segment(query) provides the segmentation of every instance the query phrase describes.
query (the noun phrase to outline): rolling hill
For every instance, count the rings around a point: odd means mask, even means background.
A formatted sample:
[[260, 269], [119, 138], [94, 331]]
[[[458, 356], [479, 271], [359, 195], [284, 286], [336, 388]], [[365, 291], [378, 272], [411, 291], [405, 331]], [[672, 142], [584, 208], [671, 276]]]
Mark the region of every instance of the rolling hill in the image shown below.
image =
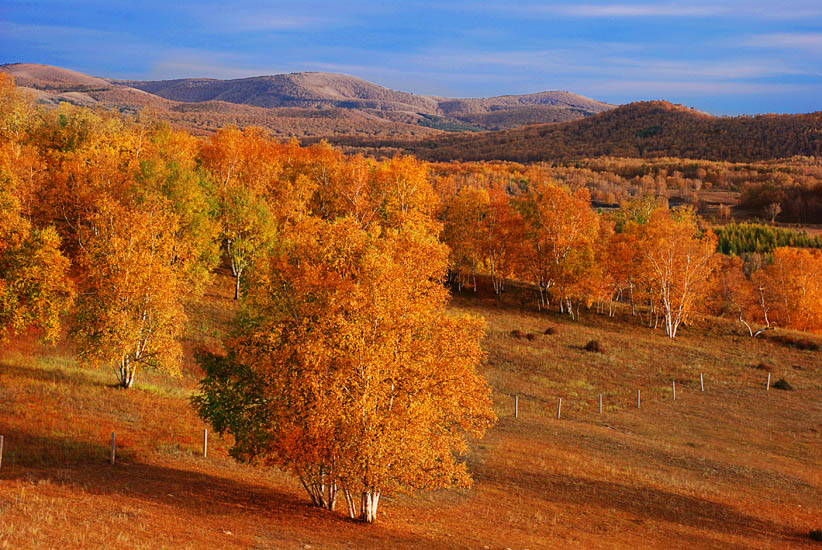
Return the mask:
[[523, 162], [569, 160], [602, 156], [651, 158], [672, 157], [741, 162], [796, 156], [822, 156], [822, 112], [797, 115], [772, 115], [717, 117], [665, 101], [631, 103], [584, 119], [558, 124], [541, 124], [501, 131], [447, 136], [447, 140], [438, 136], [416, 141], [380, 141], [351, 138], [336, 138], [333, 143], [353, 149], [365, 151], [388, 150], [402, 150], [429, 160], [505, 160]]
[[326, 139], [349, 150], [384, 155], [402, 151], [430, 160], [506, 160], [522, 162], [568, 160], [601, 156], [655, 158], [672, 157], [741, 162], [790, 157], [822, 155], [822, 111], [810, 114], [719, 117], [663, 101], [638, 102], [616, 107], [567, 92], [550, 92], [482, 98], [446, 98], [395, 91], [351, 76], [325, 73], [294, 73], [229, 80], [207, 79], [185, 79], [154, 81], [130, 81], [99, 78], [60, 68], [33, 64], [7, 64], [0, 67], [44, 103], [68, 102], [132, 113], [148, 108], [158, 117], [194, 133], [208, 134], [223, 126], [262, 126], [279, 138], [294, 136], [308, 143]]
[[50, 103], [62, 101], [89, 106], [98, 105], [123, 112], [133, 112], [149, 106], [158, 116], [193, 132], [209, 132], [226, 125], [256, 125], [266, 127], [278, 136], [314, 137], [345, 135], [398, 139], [412, 139], [435, 136], [444, 132], [490, 130], [518, 127], [527, 124], [560, 122], [579, 119], [611, 109], [611, 105], [566, 92], [546, 92], [485, 98], [446, 98], [395, 91], [348, 75], [323, 73], [297, 73], [228, 80], [206, 79], [183, 79], [159, 81], [128, 81], [98, 78], [60, 68], [33, 64], [8, 64], [0, 66], [0, 70], [13, 76], [18, 84], [33, 91], [40, 101]]

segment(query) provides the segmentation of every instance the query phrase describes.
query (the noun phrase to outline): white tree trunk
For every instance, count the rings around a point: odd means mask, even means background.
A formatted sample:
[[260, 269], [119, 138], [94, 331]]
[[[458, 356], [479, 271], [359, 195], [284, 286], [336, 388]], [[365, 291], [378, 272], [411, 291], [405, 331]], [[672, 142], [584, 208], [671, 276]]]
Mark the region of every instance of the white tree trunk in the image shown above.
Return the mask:
[[362, 493], [361, 504], [361, 511], [360, 519], [367, 523], [373, 523], [376, 519], [380, 494], [380, 490], [371, 489]]

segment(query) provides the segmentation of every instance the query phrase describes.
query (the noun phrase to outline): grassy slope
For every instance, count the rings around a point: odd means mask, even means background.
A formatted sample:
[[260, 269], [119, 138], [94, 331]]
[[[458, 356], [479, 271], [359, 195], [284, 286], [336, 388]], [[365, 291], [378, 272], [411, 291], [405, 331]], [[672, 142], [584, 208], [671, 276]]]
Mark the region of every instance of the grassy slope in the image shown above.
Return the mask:
[[[228, 442], [212, 436], [209, 459], [198, 456], [203, 426], [185, 400], [196, 387], [196, 367], [189, 364], [180, 380], [146, 372], [138, 373], [138, 389], [126, 392], [110, 387], [114, 375], [103, 369], [78, 368], [66, 344], [49, 349], [25, 342], [2, 351], [0, 363], [0, 432], [6, 436], [6, 455], [0, 475], [0, 548], [89, 548], [119, 545], [131, 548], [667, 548], [816, 548], [804, 535], [812, 528], [822, 528], [822, 359], [819, 352], [801, 351], [747, 338], [734, 324], [716, 321], [686, 329], [674, 343], [629, 317], [613, 320], [588, 312], [578, 324], [554, 313], [526, 311], [468, 291], [455, 299], [453, 310], [483, 314], [488, 321], [486, 375], [493, 386], [500, 421], [467, 457], [476, 480], [474, 489], [434, 492], [385, 500], [378, 525], [364, 526], [344, 520], [343, 515], [311, 509], [296, 481], [281, 473], [235, 464], [226, 454]], [[190, 310], [192, 320], [187, 345], [214, 344], [227, 326], [233, 309], [227, 279]], [[764, 392], [765, 372], [751, 367], [762, 361], [773, 365], [773, 380], [785, 377], [797, 390]], [[557, 326], [557, 334], [528, 341], [509, 336], [512, 329], [541, 334], [547, 326]], [[106, 464], [110, 431], [118, 432], [118, 465]], [[581, 348], [589, 339], [600, 339], [608, 353], [590, 354]], [[520, 418], [512, 418], [512, 394], [520, 394]], [[596, 402], [598, 393], [605, 393], [606, 414], [598, 416]], [[671, 402], [670, 379], [678, 380], [678, 400]], [[556, 420], [556, 398], [563, 397], [563, 420]], [[706, 392], [699, 393], [698, 372], [705, 372]], [[635, 409], [636, 388], [642, 388], [643, 408]]]

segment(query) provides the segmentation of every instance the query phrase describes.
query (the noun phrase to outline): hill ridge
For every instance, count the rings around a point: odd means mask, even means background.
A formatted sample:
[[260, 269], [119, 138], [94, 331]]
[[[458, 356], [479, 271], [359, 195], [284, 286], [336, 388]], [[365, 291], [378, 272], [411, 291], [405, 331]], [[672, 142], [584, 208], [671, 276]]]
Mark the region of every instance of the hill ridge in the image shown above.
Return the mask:
[[752, 116], [718, 117], [684, 106], [660, 100], [629, 103], [583, 119], [555, 124], [537, 124], [493, 132], [451, 136], [447, 139], [436, 136], [412, 142], [384, 141], [340, 137], [334, 143], [362, 150], [381, 148], [401, 149], [428, 160], [443, 161], [461, 160], [466, 161], [499, 160], [522, 162], [559, 161], [605, 156], [616, 157], [673, 157], [723, 161], [742, 162], [799, 156], [822, 156], [822, 111], [805, 114], [765, 114]]
[[0, 70], [15, 77], [19, 85], [34, 90], [41, 101], [52, 103], [63, 101], [91, 106], [96, 104], [132, 113], [148, 104], [173, 123], [194, 132], [205, 133], [226, 125], [257, 125], [269, 128], [274, 135], [304, 137], [342, 135], [416, 138], [434, 135], [447, 131], [472, 131], [510, 128], [538, 122], [558, 122], [580, 118], [613, 108], [608, 104], [565, 91], [545, 91], [532, 94], [498, 96], [487, 98], [451, 98], [393, 90], [358, 77], [337, 73], [309, 71], [247, 77], [238, 79], [188, 78], [164, 80], [130, 80], [95, 77], [61, 68], [35, 64], [15, 63], [0, 66]]

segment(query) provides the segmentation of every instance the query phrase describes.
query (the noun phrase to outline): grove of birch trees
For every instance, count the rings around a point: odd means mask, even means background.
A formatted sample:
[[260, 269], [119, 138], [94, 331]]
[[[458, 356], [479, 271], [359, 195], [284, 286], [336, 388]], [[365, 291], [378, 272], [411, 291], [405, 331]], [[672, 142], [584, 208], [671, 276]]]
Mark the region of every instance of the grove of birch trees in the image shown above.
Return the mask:
[[[433, 167], [407, 155], [379, 160], [344, 153], [323, 143], [307, 147], [271, 139], [263, 130], [227, 128], [201, 139], [158, 122], [64, 104], [47, 110], [20, 92], [7, 75], [0, 74], [0, 342], [34, 331], [50, 342], [69, 336], [82, 362], [110, 367], [120, 388], [132, 388], [144, 367], [180, 374], [187, 302], [198, 301], [210, 284], [223, 284], [239, 303], [239, 314], [221, 353], [196, 353], [205, 376], [192, 404], [215, 429], [234, 436], [233, 455], [240, 460], [279, 467], [299, 477], [313, 504], [332, 510], [342, 499], [350, 517], [373, 523], [381, 496], [420, 489], [470, 485], [471, 478], [463, 459], [469, 438], [478, 437], [495, 421], [488, 384], [476, 371], [482, 360], [483, 319], [449, 312], [449, 287], [475, 292], [482, 277], [490, 278], [492, 291], [501, 296], [515, 283], [531, 289], [535, 309], [558, 311], [576, 320], [590, 312], [613, 316], [620, 308], [671, 338], [703, 314], [726, 314], [744, 325], [751, 337], [775, 326], [815, 332], [822, 330], [822, 250], [781, 247], [745, 260], [719, 255], [714, 231], [688, 206], [668, 210], [667, 201], [651, 196], [625, 202], [606, 214], [595, 211], [586, 186], [552, 180], [534, 168], [513, 174], [499, 169], [483, 184], [472, 183], [459, 165]], [[230, 282], [214, 276], [220, 267], [231, 273]]]

